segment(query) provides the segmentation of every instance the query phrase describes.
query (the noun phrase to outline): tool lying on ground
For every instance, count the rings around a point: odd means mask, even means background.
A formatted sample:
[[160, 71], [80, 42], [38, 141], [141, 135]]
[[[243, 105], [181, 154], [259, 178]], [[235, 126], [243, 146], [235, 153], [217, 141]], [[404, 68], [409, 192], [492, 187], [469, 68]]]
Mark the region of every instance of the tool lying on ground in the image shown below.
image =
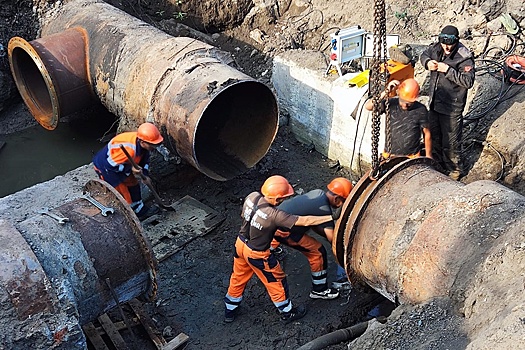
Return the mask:
[[110, 207], [107, 207], [102, 204], [89, 195], [91, 194], [87, 192], [82, 195], [79, 197], [87, 200], [99, 209], [101, 210], [101, 214], [104, 216], [107, 216], [107, 213], [111, 213], [112, 214], [114, 213], [114, 209]]
[[142, 167], [138, 165], [130, 155], [122, 144], [120, 145], [119, 145], [121, 149], [124, 153], [131, 164], [133, 168], [139, 171], [139, 175], [142, 181], [152, 192], [154, 196], [156, 202], [163, 208], [167, 210], [175, 211], [175, 208], [172, 206], [164, 204], [162, 200], [157, 192], [154, 187], [151, 181], [151, 178], [145, 175], [142, 171]]
[[37, 211], [41, 214], [43, 215], [47, 215], [58, 221], [59, 224], [64, 224], [69, 221], [69, 218], [65, 217], [62, 217], [54, 214], [49, 211], [49, 208], [45, 207], [44, 207]]

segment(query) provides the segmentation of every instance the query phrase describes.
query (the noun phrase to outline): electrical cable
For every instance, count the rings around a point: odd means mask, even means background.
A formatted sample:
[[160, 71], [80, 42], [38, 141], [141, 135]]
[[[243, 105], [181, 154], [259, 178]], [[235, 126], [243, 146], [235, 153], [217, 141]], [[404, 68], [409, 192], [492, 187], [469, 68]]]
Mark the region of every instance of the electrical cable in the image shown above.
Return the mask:
[[[314, 31], [320, 28], [324, 23], [324, 14], [321, 10], [313, 9], [313, 5], [309, 1], [308, 6], [309, 9], [308, 12], [299, 16], [292, 16], [287, 19], [285, 25], [289, 27], [296, 27], [297, 32], [294, 38], [291, 34], [290, 38], [293, 42], [298, 43], [298, 46], [303, 47], [303, 39], [306, 34]], [[317, 12], [321, 13], [320, 14], [320, 24], [315, 24], [310, 28], [304, 28], [304, 26], [308, 26], [310, 23], [309, 19], [299, 25], [295, 25], [296, 23], [301, 21], [312, 14]]]
[[[477, 128], [480, 124], [480, 120], [494, 110], [501, 103], [512, 98], [521, 92], [524, 84], [522, 83], [525, 78], [525, 72], [518, 70], [515, 71], [522, 72], [517, 76], [511, 76], [513, 69], [509, 66], [508, 59], [516, 50], [516, 49], [525, 44], [522, 42], [518, 43], [516, 37], [509, 35], [512, 42], [511, 46], [507, 51], [500, 47], [490, 47], [485, 50], [480, 59], [476, 60], [477, 65], [476, 74], [481, 75], [486, 73], [499, 80], [500, 84], [499, 90], [496, 95], [490, 97], [478, 104], [476, 108], [470, 111], [463, 117], [464, 123], [463, 128], [470, 126], [469, 131], [464, 135], [463, 140], [466, 140]], [[463, 155], [472, 148], [475, 142], [486, 146], [494, 151], [498, 155], [501, 165], [501, 170], [498, 177], [495, 181], [499, 181], [504, 177], [505, 164], [504, 157], [493, 145], [486, 141], [480, 141], [475, 139], [462, 150]], [[490, 52], [495, 51], [501, 53], [489, 56]], [[512, 89], [518, 84], [519, 89]], [[481, 130], [480, 134], [485, 131]]]
[[331, 27], [325, 30], [320, 36], [319, 45], [317, 49], [317, 51], [324, 52], [327, 48], [331, 47], [331, 43], [329, 42], [324, 49], [321, 49], [322, 45], [325, 40], [324, 41], [324, 36], [325, 36], [327, 32], [334, 30], [340, 30], [340, 27], [336, 27]]
[[[518, 43], [515, 36], [507, 34], [512, 43], [508, 51], [496, 46], [487, 48], [476, 61], [477, 65], [476, 74], [481, 75], [487, 73], [492, 76], [501, 81], [499, 90], [497, 94], [478, 104], [477, 108], [468, 112], [463, 118], [464, 123], [463, 128], [470, 126], [470, 131], [464, 136], [464, 140], [477, 129], [476, 128], [480, 125], [479, 121], [495, 109], [498, 104], [515, 96], [521, 91], [521, 87], [515, 92], [509, 95], [509, 93], [516, 83], [521, 81], [524, 75], [523, 73], [513, 80], [509, 86], [505, 88], [506, 84], [510, 81], [508, 68], [506, 62], [507, 57], [513, 53], [517, 47], [521, 46], [525, 43]], [[489, 58], [489, 53], [494, 50], [498, 50], [501, 54], [497, 60], [495, 55]]]
[[[359, 155], [361, 152], [361, 147], [363, 143], [365, 133], [364, 131], [362, 134], [361, 140], [359, 144]], [[364, 173], [362, 170], [361, 165], [361, 157], [359, 157], [359, 161], [358, 166], [359, 164], [359, 169], [360, 177], [362, 177]], [[366, 130], [366, 129], [371, 113], [367, 113], [367, 118], [365, 122], [364, 129], [365, 132]], [[356, 132], [357, 134], [357, 129]]]
[[498, 177], [495, 181], [499, 181], [503, 177], [504, 171], [504, 159], [500, 152], [493, 146], [492, 145], [491, 143], [487, 142], [486, 142], [490, 149], [491, 147], [497, 154], [500, 160], [501, 165], [501, 169], [500, 174]]
[[[359, 126], [360, 120], [361, 122], [361, 117], [363, 109], [364, 106], [369, 99], [368, 97], [361, 105], [359, 109], [359, 113], [357, 114], [359, 117], [356, 122], [356, 128], [353, 145], [351, 158], [350, 161], [350, 167], [352, 167], [355, 154], [356, 144], [358, 136]], [[362, 177], [361, 164], [360, 156], [359, 158], [359, 165], [360, 177]], [[362, 137], [361, 142], [359, 149], [361, 148], [361, 144], [362, 144], [363, 139]], [[365, 123], [365, 129], [367, 124], [368, 123]]]

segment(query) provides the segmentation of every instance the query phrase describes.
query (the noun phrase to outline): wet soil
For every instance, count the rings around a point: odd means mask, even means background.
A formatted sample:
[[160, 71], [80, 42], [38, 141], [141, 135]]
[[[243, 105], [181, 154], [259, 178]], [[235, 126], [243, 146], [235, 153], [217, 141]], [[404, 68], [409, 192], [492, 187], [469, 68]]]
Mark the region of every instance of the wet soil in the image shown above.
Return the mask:
[[[216, 349], [220, 348], [243, 349], [294, 349], [328, 332], [353, 325], [363, 319], [367, 312], [384, 299], [376, 293], [346, 292], [339, 298], [331, 301], [309, 299], [311, 281], [308, 262], [302, 254], [289, 248], [283, 264], [288, 280], [293, 303], [306, 305], [309, 311], [303, 319], [285, 326], [280, 321], [262, 283], [253, 277], [246, 289], [242, 306], [235, 323], [223, 324], [224, 310], [223, 298], [227, 289], [233, 261], [233, 247], [241, 221], [240, 211], [244, 196], [257, 189], [269, 175], [280, 174], [288, 178], [298, 193], [316, 188], [324, 188], [333, 177], [339, 176], [352, 177], [347, 169], [341, 168], [314, 150], [296, 141], [286, 128], [282, 127], [267, 156], [253, 169], [235, 179], [224, 182], [217, 182], [204, 176], [191, 167], [182, 165], [172, 174], [161, 177], [152, 172], [152, 176], [156, 176], [161, 194], [168, 201], [173, 201], [185, 195], [190, 195], [226, 216], [225, 221], [209, 234], [190, 243], [181, 251], [160, 263], [159, 269], [160, 283], [157, 303], [149, 305], [149, 312], [158, 322], [160, 329], [171, 326], [173, 337], [182, 332], [190, 336], [188, 349]], [[329, 252], [329, 280], [334, 281], [336, 265], [333, 257]], [[326, 239], [317, 237], [331, 253], [331, 248]]]

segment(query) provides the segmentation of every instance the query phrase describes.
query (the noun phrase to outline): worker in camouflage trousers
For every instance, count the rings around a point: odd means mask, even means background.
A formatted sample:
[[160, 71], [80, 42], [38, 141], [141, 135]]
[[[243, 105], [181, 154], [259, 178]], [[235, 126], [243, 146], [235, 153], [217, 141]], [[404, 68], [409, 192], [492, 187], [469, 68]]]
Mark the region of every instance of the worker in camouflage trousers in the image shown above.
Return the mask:
[[[334, 299], [339, 296], [339, 292], [337, 288], [329, 288], [327, 281], [327, 251], [323, 244], [307, 233], [310, 229], [332, 242], [335, 221], [331, 220], [319, 225], [307, 226], [300, 226], [294, 225], [290, 230], [278, 229], [272, 245], [275, 250], [280, 243], [289, 246], [301, 252], [308, 260], [310, 267], [312, 279], [312, 289], [310, 293], [310, 298], [315, 299]], [[341, 207], [352, 189], [352, 183], [346, 178], [339, 177], [332, 180], [327, 186], [328, 191], [316, 189], [304, 194], [286, 200], [277, 208], [290, 214], [299, 215], [328, 215], [333, 216], [332, 209], [336, 209]]]
[[248, 282], [255, 273], [264, 285], [272, 301], [276, 307], [284, 324], [302, 318], [306, 313], [306, 308], [302, 305], [298, 307], [293, 306], [289, 294], [289, 289], [286, 277], [278, 260], [269, 249], [277, 229], [282, 228], [289, 230], [294, 226], [315, 226], [332, 220], [332, 215], [316, 216], [298, 216], [287, 213], [275, 207], [294, 194], [293, 188], [285, 178], [279, 175], [275, 175], [268, 178], [264, 183], [260, 192], [253, 192], [247, 196], [244, 202], [241, 215], [243, 221], [235, 245], [233, 268], [227, 293], [224, 299], [225, 305], [225, 322], [233, 322], [243, 297], [243, 293]]

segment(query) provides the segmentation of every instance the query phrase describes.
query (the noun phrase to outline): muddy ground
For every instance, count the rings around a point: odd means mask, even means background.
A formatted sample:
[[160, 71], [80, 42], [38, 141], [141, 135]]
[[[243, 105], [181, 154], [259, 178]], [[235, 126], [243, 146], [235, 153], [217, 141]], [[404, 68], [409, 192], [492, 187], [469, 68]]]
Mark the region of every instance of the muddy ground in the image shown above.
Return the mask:
[[[233, 324], [223, 324], [223, 297], [227, 288], [232, 267], [233, 246], [240, 223], [240, 209], [244, 196], [260, 186], [267, 176], [280, 173], [288, 178], [298, 193], [315, 188], [325, 188], [327, 181], [336, 176], [350, 176], [347, 170], [331, 166], [332, 162], [313, 150], [298, 143], [284, 126], [279, 133], [267, 156], [251, 171], [233, 180], [221, 183], [209, 179], [190, 167], [180, 167], [175, 173], [162, 179], [163, 196], [174, 200], [188, 194], [225, 215], [226, 219], [222, 225], [206, 236], [190, 243], [181, 251], [160, 264], [160, 282], [158, 306], [150, 308], [152, 315], [158, 320], [160, 325], [172, 327], [174, 335], [183, 332], [189, 335], [191, 340], [188, 349], [217, 349], [221, 348], [244, 349], [294, 349], [318, 336], [342, 327], [348, 327], [362, 319], [369, 310], [384, 298], [375, 293], [346, 293], [338, 299], [330, 301], [308, 299], [311, 282], [307, 261], [301, 254], [289, 249], [283, 265], [288, 276], [293, 302], [307, 305], [309, 314], [297, 322], [285, 326], [280, 322], [274, 306], [270, 301], [262, 284], [255, 277], [248, 285], [240, 314]], [[330, 252], [329, 279], [333, 280], [335, 276], [335, 263]]]
[[[248, 286], [238, 319], [233, 324], [223, 324], [223, 299], [231, 270], [233, 246], [240, 223], [240, 209], [244, 196], [260, 187], [265, 178], [276, 173], [286, 176], [298, 192], [323, 187], [333, 176], [346, 176], [355, 181], [358, 177], [308, 146], [299, 144], [283, 123], [269, 152], [256, 167], [238, 178], [225, 182], [211, 180], [184, 163], [167, 171], [159, 158], [152, 174], [163, 199], [172, 202], [188, 194], [226, 216], [224, 222], [210, 233], [187, 244], [184, 249], [161, 263], [159, 267], [160, 286], [157, 301], [144, 306], [168, 340], [182, 332], [190, 337], [186, 349], [294, 349], [319, 336], [337, 329], [351, 326], [365, 319], [367, 312], [384, 299], [375, 292], [366, 293], [353, 290], [332, 301], [309, 299], [310, 278], [306, 258], [289, 248], [284, 264], [289, 281], [293, 302], [307, 304], [308, 314], [297, 322], [284, 326], [280, 322], [262, 284], [253, 278]], [[305, 48], [326, 51], [330, 33], [336, 29], [358, 24], [371, 29], [373, 20], [371, 7], [366, 1], [275, 1], [270, 3], [255, 1], [234, 1], [216, 5], [211, 1], [113, 1], [107, 1], [168, 32], [180, 29], [179, 24], [183, 23], [201, 29], [211, 42], [232, 54], [242, 71], [270, 85], [272, 57], [284, 50]], [[461, 328], [462, 316], [450, 300], [443, 299], [418, 307], [401, 306], [391, 315], [388, 326], [375, 333], [374, 337], [363, 338], [351, 348], [360, 349], [464, 349], [469, 342]], [[397, 2], [388, 6], [388, 31], [401, 34], [405, 42], [428, 42], [444, 23], [465, 21], [484, 11], [487, 22], [493, 21], [507, 7], [519, 12], [522, 1], [503, 1], [470, 1], [448, 2], [445, 6], [441, 1]], [[35, 123], [21, 104], [6, 72], [7, 62], [5, 50], [8, 39], [16, 34], [29, 40], [37, 36], [38, 26], [37, 13], [59, 5], [56, 1], [18, 1], [0, 0], [0, 15], [11, 20], [0, 22], [0, 38], [3, 49], [0, 53], [0, 94], [0, 130], [5, 134]], [[487, 31], [475, 28], [469, 32], [475, 34], [470, 42], [474, 47], [486, 47], [486, 41], [477, 41], [477, 34], [486, 35]], [[330, 253], [329, 280], [334, 279], [335, 263]], [[345, 343], [327, 349], [347, 349]], [[154, 348], [141, 340], [141, 348]]]

